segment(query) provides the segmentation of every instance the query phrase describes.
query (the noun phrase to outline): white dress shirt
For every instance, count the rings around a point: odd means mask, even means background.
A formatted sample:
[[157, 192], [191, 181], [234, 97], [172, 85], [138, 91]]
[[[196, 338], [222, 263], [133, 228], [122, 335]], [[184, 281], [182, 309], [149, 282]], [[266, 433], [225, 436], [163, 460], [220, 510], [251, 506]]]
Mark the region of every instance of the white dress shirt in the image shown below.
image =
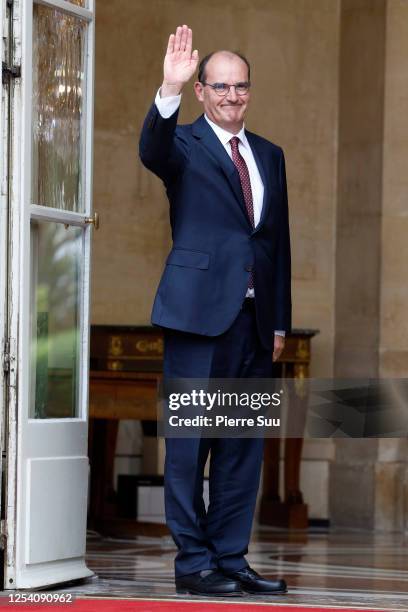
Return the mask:
[[[258, 225], [262, 211], [264, 191], [264, 187], [254, 156], [245, 133], [244, 125], [237, 134], [232, 134], [216, 124], [205, 115], [205, 119], [213, 130], [231, 159], [232, 155], [230, 141], [233, 136], [239, 137], [239, 151], [247, 165], [250, 179], [253, 202], [255, 227]], [[169, 96], [160, 98], [160, 88], [156, 95], [155, 104], [160, 114], [163, 118], [169, 118], [178, 108], [181, 102], [181, 95]], [[254, 289], [248, 289], [245, 297], [254, 297]], [[285, 336], [285, 332], [278, 330], [274, 332], [279, 335]]]

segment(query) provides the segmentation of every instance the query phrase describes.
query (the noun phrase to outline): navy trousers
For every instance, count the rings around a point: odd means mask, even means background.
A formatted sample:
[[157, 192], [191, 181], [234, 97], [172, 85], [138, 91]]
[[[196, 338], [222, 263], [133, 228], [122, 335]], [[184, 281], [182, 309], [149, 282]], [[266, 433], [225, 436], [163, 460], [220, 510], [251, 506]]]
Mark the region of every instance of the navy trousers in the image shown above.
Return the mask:
[[[180, 439], [166, 438], [165, 480], [165, 499], [166, 521], [178, 549], [175, 561], [175, 576], [179, 577], [206, 569], [240, 570], [248, 565], [243, 555], [247, 553], [260, 477], [264, 439], [234, 438], [210, 439], [198, 438]], [[222, 336], [210, 337], [172, 330], [165, 330], [164, 376], [170, 378], [243, 378], [248, 377], [263, 378], [272, 376], [272, 351], [265, 350], [260, 343], [256, 327], [254, 302], [247, 299], [232, 326]], [[203, 497], [204, 466], [210, 454], [209, 478], [209, 507], [206, 513]]]

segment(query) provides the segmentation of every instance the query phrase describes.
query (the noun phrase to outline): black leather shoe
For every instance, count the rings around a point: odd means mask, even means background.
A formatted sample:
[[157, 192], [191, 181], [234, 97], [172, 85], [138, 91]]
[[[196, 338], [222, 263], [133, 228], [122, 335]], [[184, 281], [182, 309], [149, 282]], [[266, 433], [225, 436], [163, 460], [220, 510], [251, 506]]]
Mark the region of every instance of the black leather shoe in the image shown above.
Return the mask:
[[231, 578], [227, 577], [218, 571], [209, 569], [176, 578], [176, 592], [179, 594], [189, 594], [214, 597], [217, 596], [223, 597], [232, 596], [242, 596], [243, 592], [238, 582]]
[[262, 577], [254, 570], [248, 566], [240, 570], [229, 573], [223, 572], [225, 576], [234, 580], [240, 584], [242, 590], [251, 594], [274, 595], [283, 594], [287, 592], [287, 586], [285, 581], [281, 579], [275, 580], [270, 580]]

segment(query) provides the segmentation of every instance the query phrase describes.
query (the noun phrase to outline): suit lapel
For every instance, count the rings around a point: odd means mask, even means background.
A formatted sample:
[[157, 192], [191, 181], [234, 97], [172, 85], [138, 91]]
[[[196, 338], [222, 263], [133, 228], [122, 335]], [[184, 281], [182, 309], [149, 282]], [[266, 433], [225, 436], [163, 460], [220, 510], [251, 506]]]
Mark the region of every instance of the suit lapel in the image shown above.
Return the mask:
[[221, 168], [224, 173], [245, 216], [248, 226], [250, 224], [246, 208], [239, 176], [238, 172], [232, 160], [229, 156], [219, 139], [205, 119], [203, 115], [193, 123], [192, 130], [193, 136], [200, 139], [202, 143]]

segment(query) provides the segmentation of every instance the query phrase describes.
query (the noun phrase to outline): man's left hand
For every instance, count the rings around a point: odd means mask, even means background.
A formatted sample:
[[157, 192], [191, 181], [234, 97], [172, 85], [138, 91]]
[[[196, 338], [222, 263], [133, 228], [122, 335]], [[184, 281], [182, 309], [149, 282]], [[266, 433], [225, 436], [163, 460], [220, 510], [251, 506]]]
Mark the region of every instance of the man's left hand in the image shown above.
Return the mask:
[[285, 344], [285, 337], [277, 334], [275, 334], [274, 337], [274, 345], [273, 358], [273, 362], [277, 361], [279, 358], [284, 348]]

